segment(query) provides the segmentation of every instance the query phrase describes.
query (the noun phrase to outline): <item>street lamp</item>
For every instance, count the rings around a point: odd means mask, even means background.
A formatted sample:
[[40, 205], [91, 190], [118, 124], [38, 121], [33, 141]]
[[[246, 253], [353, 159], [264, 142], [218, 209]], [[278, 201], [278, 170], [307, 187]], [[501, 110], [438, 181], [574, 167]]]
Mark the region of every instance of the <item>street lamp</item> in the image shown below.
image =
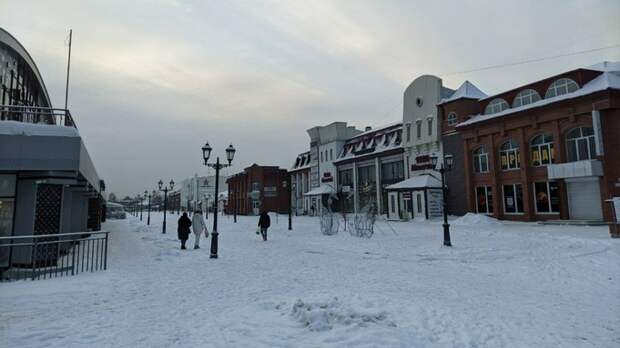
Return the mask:
[[287, 189], [288, 188], [287, 192], [288, 194], [288, 230], [292, 230], [292, 219], [291, 200], [291, 186], [289, 186], [287, 181], [286, 179], [282, 181], [282, 184], [283, 188]]
[[146, 191], [145, 189], [145, 196], [146, 196], [148, 200], [147, 217], [147, 225], [150, 225], [150, 221], [151, 203], [151, 198], [155, 195], [155, 191], [153, 190], [152, 194], [148, 193], [147, 189]]
[[164, 187], [163, 185], [164, 185], [163, 181], [160, 179], [159, 183], [158, 181], [158, 186], [159, 190], [164, 192], [164, 205], [163, 210], [164, 214], [163, 221], [162, 230], [162, 234], [166, 234], [166, 220], [167, 200], [167, 195], [168, 191], [173, 189], [174, 183], [173, 179], [169, 182], [169, 186]]
[[236, 151], [232, 144], [226, 149], [226, 158], [229, 164], [222, 164], [221, 165], [219, 155], [216, 159], [216, 163], [207, 163], [210, 156], [212, 149], [208, 142], [202, 147], [204, 165], [215, 169], [215, 201], [216, 203], [213, 215], [213, 229], [211, 243], [211, 249], [210, 258], [218, 258], [218, 243], [217, 220], [217, 203], [219, 194], [218, 190], [219, 186], [219, 171], [224, 168], [231, 166], [231, 163], [234, 157]]
[[234, 223], [238, 222], [237, 221], [237, 194], [234, 190], [231, 192], [233, 197], [233, 211]]
[[453, 155], [447, 155], [443, 156], [443, 160], [441, 164], [439, 169], [437, 169], [438, 159], [436, 155], [431, 156], [431, 161], [433, 168], [433, 170], [438, 171], [441, 175], [442, 194], [443, 206], [443, 215], [444, 221], [443, 225], [444, 237], [444, 246], [452, 246], [451, 242], [450, 233], [448, 220], [447, 205], [447, 191], [445, 183], [445, 173], [451, 170], [453, 163]]
[[143, 221], [143, 201], [144, 197], [142, 197], [139, 195], [138, 194], [139, 204], [139, 211], [140, 217], [139, 215], [140, 221]]

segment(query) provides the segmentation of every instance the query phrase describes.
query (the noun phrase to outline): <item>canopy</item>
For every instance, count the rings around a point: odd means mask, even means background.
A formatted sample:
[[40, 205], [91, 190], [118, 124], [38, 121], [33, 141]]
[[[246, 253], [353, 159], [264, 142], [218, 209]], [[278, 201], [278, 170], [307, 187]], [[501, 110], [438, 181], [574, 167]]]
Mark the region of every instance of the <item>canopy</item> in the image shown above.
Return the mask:
[[423, 175], [418, 175], [400, 182], [387, 186], [387, 190], [401, 190], [412, 189], [435, 188], [441, 188], [441, 183], [438, 179], [431, 175], [427, 174], [421, 174]]
[[309, 191], [304, 194], [306, 196], [318, 195], [329, 194], [334, 193], [334, 189], [329, 186], [325, 185], [322, 185]]

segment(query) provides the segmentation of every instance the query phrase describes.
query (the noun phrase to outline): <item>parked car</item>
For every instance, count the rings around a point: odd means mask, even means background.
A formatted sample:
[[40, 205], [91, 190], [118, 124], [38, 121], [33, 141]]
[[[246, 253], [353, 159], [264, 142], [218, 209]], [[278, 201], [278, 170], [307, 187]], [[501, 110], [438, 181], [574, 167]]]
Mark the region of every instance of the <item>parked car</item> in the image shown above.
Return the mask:
[[120, 204], [115, 203], [111, 202], [107, 202], [106, 205], [106, 215], [108, 219], [126, 219], [126, 213], [123, 206]]

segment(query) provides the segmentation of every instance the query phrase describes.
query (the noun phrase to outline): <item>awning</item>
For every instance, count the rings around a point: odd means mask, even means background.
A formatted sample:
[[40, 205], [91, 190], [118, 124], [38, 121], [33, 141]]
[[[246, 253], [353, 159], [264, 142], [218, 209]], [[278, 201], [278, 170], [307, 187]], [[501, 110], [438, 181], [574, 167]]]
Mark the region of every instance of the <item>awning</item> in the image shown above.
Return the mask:
[[329, 194], [334, 193], [334, 191], [330, 186], [324, 185], [322, 185], [309, 191], [304, 194], [306, 196], [318, 195]]
[[395, 184], [390, 185], [385, 188], [388, 190], [401, 190], [412, 189], [435, 188], [441, 188], [441, 183], [438, 179], [433, 176], [426, 174], [421, 174], [423, 175], [418, 175]]

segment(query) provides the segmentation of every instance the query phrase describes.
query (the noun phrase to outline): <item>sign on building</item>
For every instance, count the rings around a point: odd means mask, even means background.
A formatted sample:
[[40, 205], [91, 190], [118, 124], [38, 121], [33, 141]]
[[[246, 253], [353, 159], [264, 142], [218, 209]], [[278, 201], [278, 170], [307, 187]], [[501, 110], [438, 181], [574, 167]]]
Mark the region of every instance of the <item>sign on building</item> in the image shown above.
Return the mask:
[[443, 197], [441, 189], [428, 189], [427, 194], [428, 199], [427, 199], [429, 218], [438, 217], [443, 215]]

